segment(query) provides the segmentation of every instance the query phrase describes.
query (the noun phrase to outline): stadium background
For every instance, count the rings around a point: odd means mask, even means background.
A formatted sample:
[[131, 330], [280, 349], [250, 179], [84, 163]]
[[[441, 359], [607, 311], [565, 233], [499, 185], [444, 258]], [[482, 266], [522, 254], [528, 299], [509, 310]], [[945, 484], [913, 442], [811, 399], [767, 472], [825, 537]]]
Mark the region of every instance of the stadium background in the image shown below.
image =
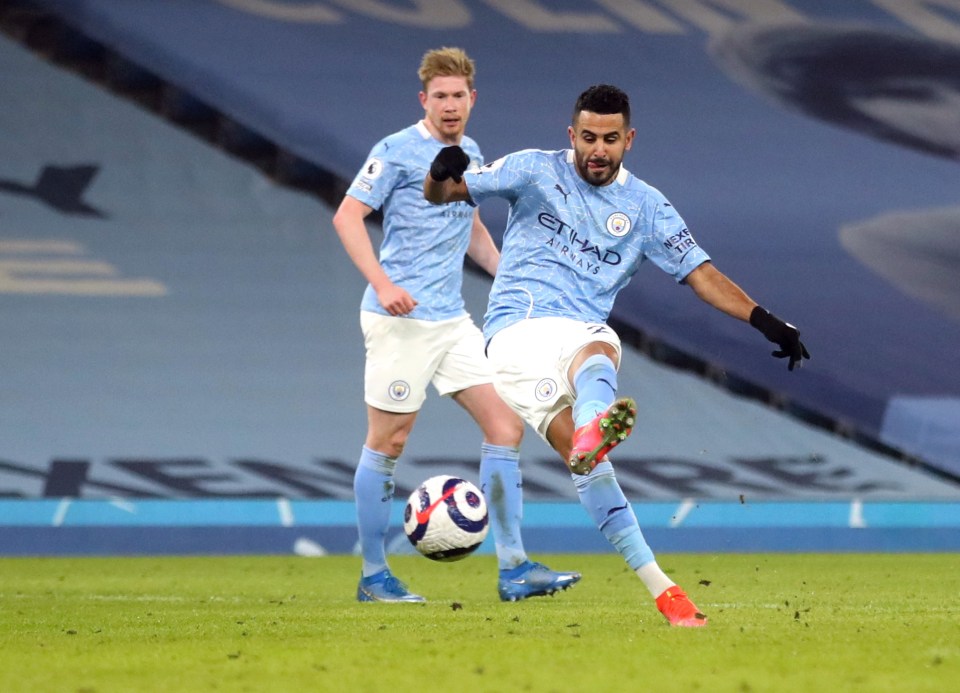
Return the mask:
[[[788, 374], [757, 333], [710, 311], [653, 269], [641, 273], [617, 304], [616, 324], [632, 343], [622, 370], [622, 390], [638, 397], [644, 423], [616, 459], [620, 478], [655, 546], [677, 550], [956, 550], [960, 541], [960, 369], [951, 366], [960, 341], [958, 169], [960, 114], [954, 75], [960, 38], [955, 2], [848, 3], [663, 0], [656, 2], [323, 2], [48, 0], [4, 3], [0, 52], [0, 354], [0, 552], [8, 554], [117, 553], [350, 552], [354, 540], [350, 484], [363, 433], [362, 348], [356, 312], [363, 283], [340, 247], [329, 221], [340, 194], [377, 139], [419, 118], [415, 70], [424, 49], [460, 44], [477, 60], [479, 100], [469, 128], [489, 159], [518, 148], [564, 148], [571, 102], [586, 85], [616, 82], [634, 96], [638, 142], [625, 165], [670, 196], [716, 263], [770, 308], [800, 325], [814, 358], [800, 373]], [[569, 479], [544, 445], [530, 433], [523, 449], [527, 539], [535, 550], [606, 550], [575, 503]], [[456, 406], [433, 398], [424, 410], [398, 475], [398, 500], [429, 474], [446, 472], [475, 476], [478, 434]], [[465, 287], [471, 314], [482, 316], [488, 280], [471, 274]], [[495, 235], [502, 227], [505, 209], [494, 205], [481, 210]]]

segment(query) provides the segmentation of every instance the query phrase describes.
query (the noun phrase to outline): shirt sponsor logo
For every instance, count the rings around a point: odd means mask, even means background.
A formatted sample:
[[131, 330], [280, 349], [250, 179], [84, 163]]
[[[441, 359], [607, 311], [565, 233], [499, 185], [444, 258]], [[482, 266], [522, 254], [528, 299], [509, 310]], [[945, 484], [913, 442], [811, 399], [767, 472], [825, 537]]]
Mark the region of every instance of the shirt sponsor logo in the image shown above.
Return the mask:
[[663, 244], [666, 249], [673, 252], [676, 256], [684, 255], [697, 246], [697, 244], [688, 229], [684, 228], [683, 230], [668, 237]]
[[[438, 213], [440, 217], [447, 218], [459, 218], [457, 219], [472, 218], [474, 215], [474, 209], [468, 207], [465, 209], [443, 209]], [[451, 207], [454, 205], [445, 205], [445, 207]], [[455, 204], [459, 206], [460, 202]]]
[[541, 212], [537, 218], [539, 223], [554, 234], [546, 245], [556, 249], [574, 265], [594, 274], [599, 272], [601, 264], [612, 265], [619, 265], [622, 261], [622, 257], [616, 251], [599, 246], [584, 238], [571, 226], [549, 212]]

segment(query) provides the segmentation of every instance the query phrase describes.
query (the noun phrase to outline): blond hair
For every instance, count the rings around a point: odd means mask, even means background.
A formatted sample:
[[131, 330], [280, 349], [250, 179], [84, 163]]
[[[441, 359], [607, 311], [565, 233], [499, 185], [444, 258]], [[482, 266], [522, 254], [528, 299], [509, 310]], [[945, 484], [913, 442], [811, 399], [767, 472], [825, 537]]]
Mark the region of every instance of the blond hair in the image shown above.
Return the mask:
[[437, 76], [447, 76], [462, 77], [466, 79], [468, 87], [471, 91], [474, 87], [475, 64], [461, 48], [444, 47], [437, 49], [431, 50], [424, 54], [418, 73], [425, 92], [430, 81]]

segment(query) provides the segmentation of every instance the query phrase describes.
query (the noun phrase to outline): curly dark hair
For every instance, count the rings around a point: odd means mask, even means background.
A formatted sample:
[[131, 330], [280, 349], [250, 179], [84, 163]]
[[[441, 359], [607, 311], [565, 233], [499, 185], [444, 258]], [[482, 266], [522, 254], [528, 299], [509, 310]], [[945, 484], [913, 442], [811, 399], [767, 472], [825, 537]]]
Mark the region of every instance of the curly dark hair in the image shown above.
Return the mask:
[[602, 115], [619, 113], [623, 115], [624, 125], [629, 127], [630, 119], [630, 105], [628, 95], [620, 89], [614, 86], [606, 84], [599, 84], [590, 87], [580, 94], [575, 104], [573, 112], [573, 122], [575, 123], [581, 111], [586, 111]]

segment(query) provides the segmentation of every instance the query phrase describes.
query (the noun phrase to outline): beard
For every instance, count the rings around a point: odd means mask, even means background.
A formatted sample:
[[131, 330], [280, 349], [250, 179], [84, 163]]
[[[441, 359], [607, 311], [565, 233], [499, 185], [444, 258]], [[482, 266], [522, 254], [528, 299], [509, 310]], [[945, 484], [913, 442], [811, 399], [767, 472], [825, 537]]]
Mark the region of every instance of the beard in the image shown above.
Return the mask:
[[[587, 159], [576, 154], [575, 161], [578, 172], [583, 179], [590, 184], [596, 186], [602, 186], [608, 184], [615, 176], [619, 170], [619, 162], [615, 162], [609, 158], [601, 159]], [[601, 164], [604, 168], [597, 170], [591, 170], [587, 164], [591, 162]]]

